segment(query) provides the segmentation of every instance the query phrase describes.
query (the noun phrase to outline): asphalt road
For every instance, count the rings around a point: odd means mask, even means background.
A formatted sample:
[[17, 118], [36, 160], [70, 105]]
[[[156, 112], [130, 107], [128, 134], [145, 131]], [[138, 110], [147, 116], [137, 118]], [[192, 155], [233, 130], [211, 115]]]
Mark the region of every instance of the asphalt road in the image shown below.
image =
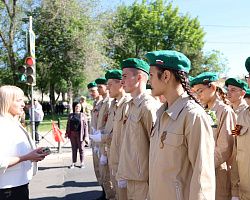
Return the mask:
[[30, 199], [33, 200], [91, 200], [95, 199], [101, 195], [101, 188], [98, 184], [95, 176], [93, 166], [91, 149], [86, 149], [85, 159], [86, 167], [82, 169], [78, 167], [71, 169], [68, 168], [71, 163], [71, 152], [69, 148], [62, 149], [62, 154], [54, 153], [46, 157], [44, 161], [39, 162], [39, 169], [38, 173], [34, 176], [30, 183]]

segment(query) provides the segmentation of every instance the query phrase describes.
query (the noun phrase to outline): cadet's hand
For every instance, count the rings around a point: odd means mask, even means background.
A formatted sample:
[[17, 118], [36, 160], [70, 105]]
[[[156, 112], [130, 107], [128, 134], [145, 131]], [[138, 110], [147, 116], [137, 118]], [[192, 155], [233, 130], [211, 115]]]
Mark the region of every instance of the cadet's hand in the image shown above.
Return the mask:
[[239, 197], [232, 197], [231, 200], [240, 200]]
[[126, 188], [127, 186], [127, 180], [121, 179], [122, 180], [118, 180], [118, 188]]
[[102, 154], [100, 158], [100, 164], [102, 165], [106, 165], [108, 161], [107, 158], [108, 157]]

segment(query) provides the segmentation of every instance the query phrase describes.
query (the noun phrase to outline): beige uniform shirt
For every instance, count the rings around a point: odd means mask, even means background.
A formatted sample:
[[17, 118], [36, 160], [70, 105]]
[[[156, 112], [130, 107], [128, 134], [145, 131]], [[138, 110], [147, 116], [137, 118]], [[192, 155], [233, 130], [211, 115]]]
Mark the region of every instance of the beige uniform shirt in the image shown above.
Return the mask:
[[134, 98], [129, 101], [129, 105], [128, 114], [125, 127], [124, 136], [121, 149], [117, 175], [116, 176], [116, 180], [124, 179], [134, 181], [148, 181], [148, 177], [149, 157], [149, 143], [150, 133], [154, 125], [156, 118], [156, 112], [160, 105], [153, 97], [147, 94], [143, 93], [138, 96]]
[[91, 129], [90, 134], [92, 134], [93, 129], [95, 130], [97, 129], [97, 125], [98, 115], [103, 102], [101, 98], [100, 100], [94, 102], [92, 111], [91, 112]]
[[240, 104], [237, 108], [234, 108], [234, 111], [238, 117], [239, 113], [247, 108], [248, 108], [248, 106], [247, 102], [243, 99]]
[[232, 174], [234, 178], [238, 177], [238, 180], [232, 180], [233, 184], [234, 184], [232, 188], [232, 196], [239, 196], [241, 200], [246, 200], [250, 199], [250, 146], [250, 112], [249, 108], [247, 108], [240, 113], [237, 120], [237, 124], [241, 126], [242, 127], [236, 139], [237, 139], [236, 150], [236, 169], [233, 164], [232, 170]]
[[104, 130], [108, 117], [108, 114], [112, 99], [108, 96], [106, 97], [102, 100], [102, 104], [100, 110], [98, 114], [97, 124], [97, 128], [95, 129], [102, 131]]
[[124, 125], [125, 116], [126, 116], [128, 109], [128, 103], [132, 97], [125, 95], [117, 103], [115, 107], [115, 117], [113, 123], [113, 134], [110, 149], [110, 155], [109, 164], [112, 170], [117, 171], [120, 155], [121, 147], [124, 136], [124, 134], [123, 130], [125, 126]]
[[177, 200], [215, 200], [215, 181], [214, 158], [214, 141], [212, 128], [208, 122], [209, 121], [208, 117], [203, 108], [196, 103], [185, 93], [184, 93], [167, 109], [166, 104], [163, 104], [157, 112], [157, 119], [156, 124], [152, 132], [150, 142], [149, 179], [149, 194], [150, 200], [158, 200], [162, 199]]
[[217, 121], [216, 127], [213, 128], [214, 137], [215, 141], [215, 168], [219, 167], [225, 169], [227, 169], [227, 164], [224, 162], [228, 161], [232, 154], [233, 147], [234, 141], [231, 131], [234, 129], [236, 122], [236, 116], [233, 111], [231, 107], [225, 104], [221, 101], [220, 100], [216, 100], [212, 108], [210, 110], [215, 111], [216, 115]]
[[106, 152], [109, 148], [111, 143], [113, 128], [113, 125], [115, 117], [115, 112], [116, 108], [115, 107], [117, 103], [116, 99], [112, 100], [110, 107], [108, 111], [108, 116], [107, 120], [102, 136], [102, 141], [103, 145], [105, 145]]

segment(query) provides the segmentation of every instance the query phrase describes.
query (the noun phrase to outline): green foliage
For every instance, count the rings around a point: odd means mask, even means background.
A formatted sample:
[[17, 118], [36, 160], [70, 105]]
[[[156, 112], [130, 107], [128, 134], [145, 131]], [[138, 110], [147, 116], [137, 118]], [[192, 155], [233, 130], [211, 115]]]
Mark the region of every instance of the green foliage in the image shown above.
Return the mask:
[[109, 56], [116, 61], [116, 67], [124, 58], [135, 57], [143, 58], [146, 52], [151, 51], [164, 49], [175, 50], [182, 52], [192, 61], [192, 69], [191, 74], [194, 75], [202, 71], [206, 71], [209, 65], [213, 65], [216, 71], [224, 69], [224, 63], [219, 61], [219, 52], [214, 52], [208, 55], [204, 55], [202, 51], [204, 44], [204, 39], [205, 33], [200, 25], [198, 18], [191, 18], [188, 14], [180, 15], [178, 7], [173, 7], [172, 3], [167, 3], [167, 1], [161, 0], [154, 0], [149, 1], [142, 1], [142, 3], [135, 2], [130, 6], [120, 5], [115, 12], [111, 15], [109, 25], [105, 27], [105, 34], [109, 43], [106, 47]]
[[36, 44], [37, 66], [37, 85], [39, 89], [45, 91], [52, 88], [59, 94], [67, 90], [67, 85], [70, 81], [74, 86], [79, 84], [84, 81], [85, 77], [83, 72], [84, 66], [84, 48], [83, 48], [88, 30], [88, 25], [89, 21], [88, 16], [84, 15], [81, 9], [78, 5], [76, 1], [44, 1], [42, 6], [37, 8], [33, 13], [34, 21], [33, 28], [37, 36]]

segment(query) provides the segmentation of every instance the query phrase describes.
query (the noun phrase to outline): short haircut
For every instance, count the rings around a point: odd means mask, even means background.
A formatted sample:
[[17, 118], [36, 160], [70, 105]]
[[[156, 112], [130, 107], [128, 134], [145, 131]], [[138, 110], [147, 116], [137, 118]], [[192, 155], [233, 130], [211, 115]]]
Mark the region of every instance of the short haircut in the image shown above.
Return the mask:
[[18, 87], [10, 85], [0, 86], [0, 115], [5, 115], [9, 113], [10, 108], [12, 104], [17, 98], [22, 97], [24, 96], [24, 92]]

